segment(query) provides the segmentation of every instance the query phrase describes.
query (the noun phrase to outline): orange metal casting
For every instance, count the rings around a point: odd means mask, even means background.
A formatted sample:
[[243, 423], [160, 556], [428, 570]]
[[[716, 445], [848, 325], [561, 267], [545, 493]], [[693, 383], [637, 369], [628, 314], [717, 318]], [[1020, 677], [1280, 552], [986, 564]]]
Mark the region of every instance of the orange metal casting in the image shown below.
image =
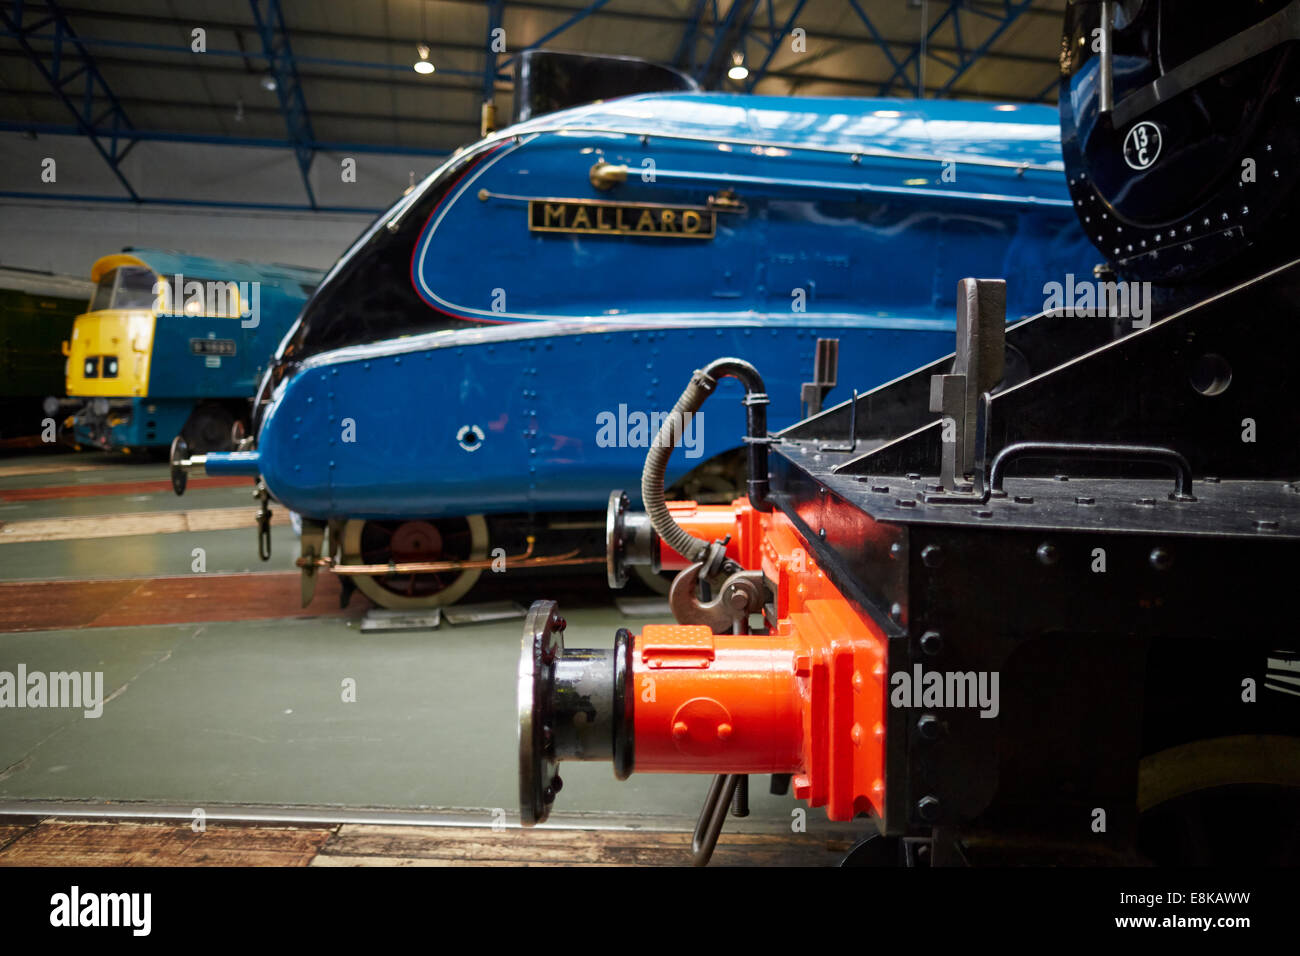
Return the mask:
[[634, 730], [636, 771], [647, 772], [788, 773], [799, 768], [801, 729], [799, 698], [795, 672], [796, 640], [714, 635], [706, 625], [649, 625], [633, 645]]
[[[705, 626], [647, 626], [633, 644], [635, 756], [637, 772], [754, 773], [792, 773], [795, 796], [826, 809], [831, 820], [847, 820], [862, 811], [883, 816], [886, 677], [886, 641], [877, 624], [833, 587], [787, 519], [778, 512], [760, 514], [741, 499], [728, 506], [689, 505], [689, 524], [675, 518], [698, 537], [707, 540], [733, 535], [727, 553], [748, 569], [760, 569], [777, 587], [777, 619], [767, 635], [712, 634]], [[723, 528], [724, 513], [732, 523]]]
[[[700, 505], [693, 501], [668, 501], [666, 506], [677, 524], [698, 539], [708, 542], [732, 536], [727, 548], [727, 556], [739, 561], [741, 544], [736, 533], [739, 509], [750, 510], [746, 501], [742, 499], [730, 505]], [[660, 568], [666, 571], [678, 571], [688, 566], [686, 559], [660, 540]]]

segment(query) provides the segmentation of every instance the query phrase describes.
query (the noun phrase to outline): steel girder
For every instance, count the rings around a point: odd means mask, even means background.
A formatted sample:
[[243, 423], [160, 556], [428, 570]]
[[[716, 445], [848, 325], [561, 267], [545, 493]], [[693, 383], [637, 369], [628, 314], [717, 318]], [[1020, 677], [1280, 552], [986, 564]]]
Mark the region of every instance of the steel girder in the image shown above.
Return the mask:
[[270, 73], [275, 82], [277, 95], [301, 174], [310, 207], [314, 209], [317, 205], [310, 179], [310, 169], [314, 155], [312, 144], [315, 138], [279, 0], [250, 0], [250, 5]]
[[[878, 95], [890, 95], [898, 84], [920, 93], [925, 59], [932, 60], [948, 68], [952, 72], [937, 92], [940, 97], [950, 93], [955, 85], [1011, 26], [1032, 6], [1033, 0], [1002, 0], [1001, 5], [975, 4], [967, 0], [950, 0], [936, 19], [924, 31], [920, 39], [904, 57], [898, 59], [883, 40], [858, 0], [850, 0], [852, 7], [887, 56], [893, 69], [889, 77], [879, 86]], [[945, 25], [949, 26], [954, 39], [951, 58], [936, 52], [929, 46]], [[977, 44], [968, 44], [972, 23], [970, 18], [981, 18], [992, 23], [992, 28]]]
[[610, 0], [591, 0], [586, 7], [576, 11], [558, 26], [549, 31], [532, 43], [517, 50], [499, 65], [503, 69], [513, 64], [521, 52], [541, 47], [552, 39], [594, 14], [607, 4]]
[[[134, 128], [114, 93], [100, 72], [93, 57], [82, 43], [55, 0], [27, 3], [17, 0], [7, 9], [0, 9], [0, 20], [57, 97], [74, 117], [78, 128], [89, 140], [133, 201], [139, 201], [139, 196], [121, 169], [121, 162], [137, 140], [132, 135]], [[48, 27], [53, 27], [52, 48], [48, 51], [37, 50], [31, 42], [36, 32]], [[77, 80], [81, 81], [80, 92], [74, 94], [71, 89]]]

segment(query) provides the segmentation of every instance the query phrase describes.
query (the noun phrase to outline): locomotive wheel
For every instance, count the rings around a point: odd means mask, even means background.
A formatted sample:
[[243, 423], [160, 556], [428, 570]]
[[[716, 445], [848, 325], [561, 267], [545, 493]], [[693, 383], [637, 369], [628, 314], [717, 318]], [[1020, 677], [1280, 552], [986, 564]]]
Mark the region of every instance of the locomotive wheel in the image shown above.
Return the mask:
[[195, 410], [187, 421], [181, 432], [188, 444], [192, 454], [205, 454], [209, 452], [229, 450], [232, 432], [235, 422], [234, 416], [226, 409], [218, 405], [205, 405]]
[[1202, 866], [1207, 865], [1295, 866], [1300, 859], [1300, 738], [1268, 735], [1245, 735], [1207, 739], [1174, 747], [1144, 758], [1139, 769], [1138, 852], [1158, 865]]
[[[488, 530], [482, 514], [461, 517], [421, 520], [372, 521], [351, 518], [344, 524], [341, 546], [341, 564], [376, 564], [452, 560], [483, 560], [488, 551]], [[460, 571], [390, 575], [350, 575], [358, 589], [380, 607], [400, 610], [429, 608], [453, 604], [467, 593], [478, 580], [482, 569], [469, 569]]]
[[907, 865], [905, 847], [900, 839], [873, 833], [856, 842], [840, 863], [840, 867], [901, 867]]
[[745, 482], [747, 470], [744, 448], [727, 451], [714, 457], [694, 468], [667, 490], [667, 500], [692, 500], [702, 504], [728, 504], [736, 498], [745, 494]]

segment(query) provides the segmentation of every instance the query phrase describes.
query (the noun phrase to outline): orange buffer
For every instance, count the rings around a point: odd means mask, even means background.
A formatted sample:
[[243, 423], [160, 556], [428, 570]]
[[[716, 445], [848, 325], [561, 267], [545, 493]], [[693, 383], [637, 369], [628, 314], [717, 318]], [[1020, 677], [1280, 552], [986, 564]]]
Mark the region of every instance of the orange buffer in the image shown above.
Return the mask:
[[[687, 560], [662, 542], [645, 513], [630, 512], [628, 496], [622, 490], [611, 493], [607, 514], [606, 537], [608, 581], [612, 588], [621, 588], [627, 583], [627, 568], [639, 565], [649, 567], [653, 572], [683, 570], [688, 564]], [[728, 505], [703, 505], [687, 500], [665, 502], [676, 523], [696, 538], [709, 542], [732, 537], [727, 546], [727, 556], [742, 563], [741, 556], [744, 552], [746, 527], [742, 525], [742, 514], [756, 514], [749, 508], [747, 500], [742, 498]]]
[[797, 676], [798, 642], [790, 638], [763, 638], [761, 643], [748, 636], [714, 635], [707, 626], [649, 625], [633, 641], [634, 737], [634, 768], [642, 772], [793, 773], [800, 765], [802, 730]]
[[[796, 797], [825, 808], [831, 820], [850, 820], [859, 812], [884, 813], [884, 747], [887, 661], [885, 635], [866, 613], [835, 589], [783, 514], [755, 512], [742, 500], [726, 507], [674, 503], [675, 517], [688, 507], [692, 533], [707, 540], [733, 535], [727, 551], [747, 569], [761, 570], [774, 589], [776, 616], [764, 634], [716, 634], [704, 625], [648, 625], [639, 636], [620, 629], [613, 652], [563, 651], [563, 621], [551, 602], [537, 602], [529, 615], [520, 670], [521, 792], [525, 823], [543, 821], [560, 787], [558, 764], [567, 759], [613, 759], [620, 780], [632, 772], [685, 773], [791, 773]], [[578, 738], [570, 722], [585, 735], [581, 746], [564, 743]], [[614, 686], [609, 694], [592, 691], [608, 682]], [[722, 530], [723, 513], [731, 517], [730, 529]]]
[[[755, 514], [743, 498], [729, 505], [700, 505], [693, 501], [672, 501], [665, 504], [679, 526], [698, 539], [705, 541], [724, 539], [729, 535], [733, 537], [727, 548], [727, 556], [739, 561], [742, 546], [739, 516], [744, 512]], [[659, 565], [662, 570], [676, 571], [684, 569], [689, 563], [684, 557], [658, 539]], [[650, 533], [658, 537], [651, 528]]]

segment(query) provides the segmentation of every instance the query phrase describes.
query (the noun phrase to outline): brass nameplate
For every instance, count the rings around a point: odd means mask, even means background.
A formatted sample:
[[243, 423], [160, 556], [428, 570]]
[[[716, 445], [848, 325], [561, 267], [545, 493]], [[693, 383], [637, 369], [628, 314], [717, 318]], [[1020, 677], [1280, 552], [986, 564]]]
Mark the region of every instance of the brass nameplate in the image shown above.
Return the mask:
[[703, 207], [545, 199], [529, 201], [529, 231], [541, 232], [709, 239], [715, 238], [716, 216], [714, 211]]

